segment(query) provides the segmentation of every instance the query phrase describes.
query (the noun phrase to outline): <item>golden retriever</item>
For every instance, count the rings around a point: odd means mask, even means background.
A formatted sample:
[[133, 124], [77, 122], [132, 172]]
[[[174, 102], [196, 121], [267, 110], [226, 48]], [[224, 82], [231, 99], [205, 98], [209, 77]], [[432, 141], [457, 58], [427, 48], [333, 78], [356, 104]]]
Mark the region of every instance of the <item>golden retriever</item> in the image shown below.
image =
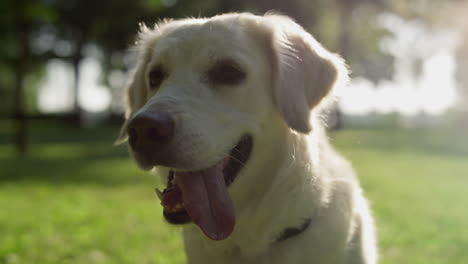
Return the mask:
[[128, 88], [126, 121], [122, 128], [118, 142], [128, 140], [133, 157], [142, 169], [157, 171], [167, 184], [163, 191], [157, 190], [163, 209], [164, 216], [169, 223], [182, 225], [186, 253], [189, 263], [256, 263], [374, 264], [377, 258], [374, 225], [369, 209], [350, 164], [331, 148], [317, 114], [335, 87], [347, 84], [347, 70], [342, 60], [322, 47], [310, 34], [288, 17], [272, 14], [257, 16], [246, 13], [231, 13], [208, 18], [193, 18], [160, 22], [153, 29], [142, 26], [137, 43], [138, 62]]

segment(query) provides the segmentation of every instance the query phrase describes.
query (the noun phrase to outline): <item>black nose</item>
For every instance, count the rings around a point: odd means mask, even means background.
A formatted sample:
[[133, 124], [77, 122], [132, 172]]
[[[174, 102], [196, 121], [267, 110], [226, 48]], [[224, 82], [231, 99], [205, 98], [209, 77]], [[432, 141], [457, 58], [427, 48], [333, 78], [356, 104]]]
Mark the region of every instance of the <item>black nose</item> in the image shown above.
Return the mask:
[[143, 151], [147, 148], [152, 148], [164, 145], [172, 139], [174, 135], [174, 122], [172, 118], [168, 113], [162, 112], [142, 112], [133, 117], [129, 123], [127, 128], [129, 137], [130, 146], [136, 151]]

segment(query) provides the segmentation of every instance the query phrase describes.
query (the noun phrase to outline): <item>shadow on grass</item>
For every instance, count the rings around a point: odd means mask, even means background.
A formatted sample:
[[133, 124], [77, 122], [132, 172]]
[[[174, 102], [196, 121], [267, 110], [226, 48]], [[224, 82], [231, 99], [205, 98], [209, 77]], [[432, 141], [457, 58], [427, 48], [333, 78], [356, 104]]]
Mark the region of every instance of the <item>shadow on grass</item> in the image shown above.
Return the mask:
[[[78, 143], [87, 143], [94, 142], [107, 143], [111, 145], [117, 137], [120, 127], [114, 124], [109, 125], [105, 124], [95, 127], [85, 128], [87, 127], [80, 128], [65, 122], [32, 120], [28, 124], [28, 141], [33, 144], [66, 144], [71, 142]], [[14, 127], [12, 122], [4, 120], [0, 120], [0, 145], [12, 143], [14, 138]]]
[[429, 154], [431, 155], [461, 157], [468, 156], [468, 138], [463, 135], [464, 131], [436, 130], [410, 129], [354, 129], [350, 130], [345, 130], [332, 133], [332, 143], [338, 147], [351, 148], [362, 148], [391, 153], [408, 152]]
[[96, 184], [109, 186], [113, 186], [123, 184], [137, 184], [149, 181], [149, 175], [136, 167], [129, 158], [118, 155], [111, 156], [92, 155], [73, 158], [56, 159], [40, 158], [30, 158], [21, 160], [11, 159], [2, 160], [3, 164], [0, 169], [0, 184], [5, 183], [34, 183], [57, 184]]
[[80, 158], [68, 158], [60, 160], [36, 158], [30, 158], [22, 160], [11, 159], [9, 160], [3, 160], [4, 165], [0, 169], [0, 184], [9, 183], [33, 183], [56, 184], [96, 184], [108, 186], [112, 186], [124, 184], [138, 184], [148, 182], [150, 175], [138, 169], [128, 157], [107, 157], [103, 158], [99, 156], [87, 156]]

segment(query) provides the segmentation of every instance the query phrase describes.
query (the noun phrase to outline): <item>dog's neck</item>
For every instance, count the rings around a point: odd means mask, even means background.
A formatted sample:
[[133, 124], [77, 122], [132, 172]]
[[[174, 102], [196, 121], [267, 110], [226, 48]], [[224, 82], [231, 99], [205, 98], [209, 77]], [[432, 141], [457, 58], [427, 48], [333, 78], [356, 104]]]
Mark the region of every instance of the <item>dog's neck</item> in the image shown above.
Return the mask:
[[[309, 201], [320, 201], [321, 190], [314, 190], [316, 186], [323, 186], [312, 182], [319, 180], [313, 174], [315, 163], [310, 161], [318, 160], [319, 151], [316, 141], [319, 133], [318, 129], [309, 135], [298, 134], [287, 130], [286, 134], [280, 136], [276, 142], [270, 150], [264, 150], [268, 158], [259, 158], [270, 162], [257, 167], [263, 170], [259, 172], [254, 172], [245, 177], [253, 179], [257, 186], [250, 195], [242, 197], [249, 197], [239, 208], [239, 229], [240, 237], [245, 239], [245, 233], [249, 234], [249, 241], [241, 244], [250, 246], [243, 253], [254, 255], [270, 247], [283, 233], [288, 228], [301, 227], [306, 220], [311, 218], [314, 213], [315, 205]], [[305, 198], [303, 201], [291, 196], [297, 193], [302, 193], [306, 191], [312, 196], [317, 197], [297, 196]], [[289, 205], [283, 201], [293, 201]], [[300, 177], [306, 174], [310, 177]]]

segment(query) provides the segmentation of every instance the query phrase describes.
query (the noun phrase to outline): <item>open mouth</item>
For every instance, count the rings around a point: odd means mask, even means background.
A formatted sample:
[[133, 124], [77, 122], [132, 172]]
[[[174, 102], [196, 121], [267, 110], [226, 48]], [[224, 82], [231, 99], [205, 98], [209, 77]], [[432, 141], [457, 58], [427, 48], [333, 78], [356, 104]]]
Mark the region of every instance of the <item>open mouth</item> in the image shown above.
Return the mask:
[[210, 238], [214, 240], [221, 240], [227, 238], [233, 231], [235, 224], [235, 214], [233, 204], [229, 196], [227, 188], [235, 179], [239, 172], [248, 160], [252, 149], [253, 141], [251, 135], [244, 135], [237, 144], [230, 152], [229, 155], [212, 166], [198, 171], [177, 171], [171, 170], [169, 173], [167, 186], [162, 192], [156, 189], [159, 198], [164, 209], [163, 212], [164, 216], [169, 223], [176, 224], [183, 224], [192, 222], [199, 226], [202, 231]]

